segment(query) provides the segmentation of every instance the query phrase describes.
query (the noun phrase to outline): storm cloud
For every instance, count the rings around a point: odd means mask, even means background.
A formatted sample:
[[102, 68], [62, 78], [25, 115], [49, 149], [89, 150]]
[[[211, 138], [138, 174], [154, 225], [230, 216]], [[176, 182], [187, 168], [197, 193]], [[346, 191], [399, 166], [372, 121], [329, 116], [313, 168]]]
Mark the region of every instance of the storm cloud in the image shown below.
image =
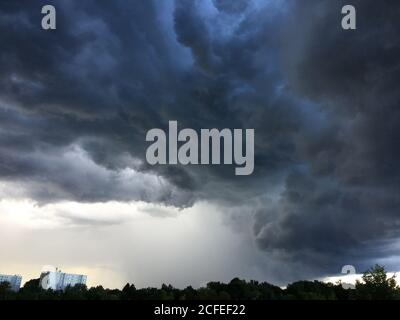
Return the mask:
[[[399, 160], [400, 116], [399, 100], [400, 6], [394, 1], [352, 1], [358, 13], [357, 30], [345, 31], [341, 28], [341, 8], [346, 2], [325, 0], [279, 1], [188, 1], [19, 1], [3, 0], [0, 5], [0, 177], [3, 183], [19, 187], [23, 195], [41, 203], [51, 203], [65, 200], [83, 202], [132, 201], [138, 200], [187, 208], [199, 201], [209, 201], [221, 206], [235, 228], [244, 219], [251, 222], [256, 244], [269, 256], [303, 268], [305, 276], [316, 276], [337, 272], [342, 265], [351, 263], [364, 268], [373, 260], [395, 255], [392, 248], [399, 236], [400, 180]], [[255, 128], [255, 172], [249, 177], [235, 177], [232, 166], [148, 166], [145, 160], [145, 133], [152, 128], [167, 128], [169, 120], [177, 120], [181, 128]], [[40, 27], [42, 5], [50, 3], [57, 8], [57, 31], [43, 31]]]

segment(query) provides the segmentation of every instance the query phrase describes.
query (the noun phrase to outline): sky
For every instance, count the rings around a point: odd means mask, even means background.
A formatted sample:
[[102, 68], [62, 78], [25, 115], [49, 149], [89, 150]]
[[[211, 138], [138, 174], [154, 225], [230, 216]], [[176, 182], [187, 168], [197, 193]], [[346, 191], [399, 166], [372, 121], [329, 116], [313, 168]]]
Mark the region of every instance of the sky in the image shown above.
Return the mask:
[[[400, 270], [399, 250], [400, 202], [400, 93], [397, 86], [400, 81], [400, 8], [398, 1], [351, 0], [357, 11], [357, 30], [343, 30], [341, 9], [349, 1], [315, 0], [270, 0], [62, 1], [25, 1], [1, 0], [0, 9], [0, 273], [22, 274], [25, 281], [38, 276], [43, 265], [56, 265], [64, 271], [88, 274], [88, 284], [121, 288], [127, 281], [141, 287], [170, 283], [178, 287], [202, 285], [209, 281], [228, 281], [234, 277], [264, 281], [279, 285], [302, 279], [325, 278], [339, 274], [343, 265], [354, 265], [358, 273], [377, 263], [384, 264], [390, 272]], [[177, 120], [179, 128], [255, 129], [254, 173], [248, 176], [235, 176], [233, 165], [149, 165], [146, 161], [146, 133], [153, 128], [167, 129], [170, 120]], [[41, 7], [51, 3], [57, 10], [57, 30], [41, 29]]]

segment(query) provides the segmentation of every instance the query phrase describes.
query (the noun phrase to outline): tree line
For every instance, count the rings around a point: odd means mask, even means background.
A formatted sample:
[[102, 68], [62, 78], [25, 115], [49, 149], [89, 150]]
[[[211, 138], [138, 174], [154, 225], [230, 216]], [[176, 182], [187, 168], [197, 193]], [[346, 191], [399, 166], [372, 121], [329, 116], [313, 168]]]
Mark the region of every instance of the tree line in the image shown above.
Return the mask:
[[39, 279], [30, 280], [17, 292], [12, 291], [6, 282], [0, 283], [0, 300], [391, 300], [400, 299], [400, 287], [396, 284], [395, 276], [389, 277], [383, 266], [375, 265], [364, 273], [361, 281], [357, 281], [354, 289], [345, 289], [340, 281], [334, 284], [317, 281], [297, 281], [283, 288], [264, 282], [260, 282], [252, 280], [248, 281], [235, 278], [228, 283], [210, 282], [204, 287], [196, 289], [190, 286], [184, 289], [177, 289], [170, 285], [163, 284], [160, 288], [146, 288], [138, 289], [132, 284], [126, 284], [122, 290], [116, 289], [107, 289], [100, 286], [88, 288], [84, 285], [79, 285], [72, 287], [68, 287], [63, 291], [43, 290], [39, 285]]

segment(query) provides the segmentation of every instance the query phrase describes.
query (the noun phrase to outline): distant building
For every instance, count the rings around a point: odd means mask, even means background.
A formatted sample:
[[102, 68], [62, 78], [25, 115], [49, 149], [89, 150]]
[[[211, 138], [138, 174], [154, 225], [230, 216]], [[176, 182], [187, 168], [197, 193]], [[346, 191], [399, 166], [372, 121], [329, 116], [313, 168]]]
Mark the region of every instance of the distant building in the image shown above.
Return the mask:
[[21, 285], [22, 277], [19, 275], [4, 275], [0, 274], [0, 283], [6, 282], [10, 284], [11, 290], [15, 291], [15, 292], [19, 291]]
[[40, 280], [40, 285], [43, 289], [48, 290], [46, 289], [51, 289], [55, 291], [65, 290], [68, 286], [72, 287], [81, 284], [86, 286], [87, 276], [85, 275], [71, 274], [60, 272], [62, 271], [56, 268], [55, 270], [51, 271], [45, 271], [41, 273]]

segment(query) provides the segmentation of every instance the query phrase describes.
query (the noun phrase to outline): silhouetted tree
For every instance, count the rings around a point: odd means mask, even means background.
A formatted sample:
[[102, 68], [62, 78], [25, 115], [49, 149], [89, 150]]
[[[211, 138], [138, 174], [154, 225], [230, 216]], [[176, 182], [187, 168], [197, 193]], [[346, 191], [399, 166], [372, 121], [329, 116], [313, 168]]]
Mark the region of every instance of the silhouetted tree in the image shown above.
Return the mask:
[[10, 300], [15, 298], [15, 294], [11, 289], [10, 284], [7, 282], [1, 282], [0, 285], [0, 300]]
[[92, 287], [86, 291], [86, 298], [89, 300], [109, 300], [109, 298], [106, 290], [101, 286], [96, 286], [98, 287]]
[[395, 279], [396, 276], [388, 277], [387, 273], [384, 267], [377, 264], [373, 267], [369, 269], [363, 274], [362, 278], [362, 282], [358, 281], [356, 282], [355, 299], [376, 300], [390, 300], [399, 298], [399, 289], [397, 286]]
[[79, 285], [65, 287], [67, 288], [63, 291], [62, 298], [66, 300], [85, 300], [87, 297], [87, 289], [86, 285], [81, 284], [77, 284]]
[[334, 287], [332, 284], [318, 281], [299, 281], [292, 284], [288, 285], [286, 292], [286, 299], [307, 300], [335, 300], [336, 298]]
[[192, 286], [188, 286], [188, 287], [184, 289], [181, 293], [180, 299], [185, 300], [195, 300], [197, 297], [197, 290], [193, 289], [193, 287]]
[[128, 282], [124, 287], [121, 293], [121, 299], [124, 300], [133, 300], [137, 298], [136, 291], [136, 289], [134, 285], [132, 284], [131, 286]]
[[43, 290], [39, 284], [39, 278], [28, 281], [18, 293], [12, 291], [8, 283], [0, 283], [0, 300], [14, 299], [25, 300], [139, 300], [272, 300], [276, 299], [317, 300], [323, 300], [378, 299], [400, 299], [400, 290], [395, 281], [395, 276], [388, 277], [384, 267], [377, 265], [363, 273], [362, 281], [357, 281], [355, 290], [345, 290], [339, 282], [335, 284], [318, 281], [299, 281], [288, 285], [285, 290], [266, 282], [248, 281], [235, 278], [228, 283], [216, 282], [210, 282], [204, 287], [196, 289], [190, 286], [182, 290], [175, 288], [171, 285], [164, 284], [159, 288], [148, 288], [138, 289], [132, 284], [126, 284], [122, 290], [114, 289], [106, 289], [101, 286], [93, 287], [89, 289], [84, 285], [79, 285], [72, 287], [68, 287], [63, 291]]

